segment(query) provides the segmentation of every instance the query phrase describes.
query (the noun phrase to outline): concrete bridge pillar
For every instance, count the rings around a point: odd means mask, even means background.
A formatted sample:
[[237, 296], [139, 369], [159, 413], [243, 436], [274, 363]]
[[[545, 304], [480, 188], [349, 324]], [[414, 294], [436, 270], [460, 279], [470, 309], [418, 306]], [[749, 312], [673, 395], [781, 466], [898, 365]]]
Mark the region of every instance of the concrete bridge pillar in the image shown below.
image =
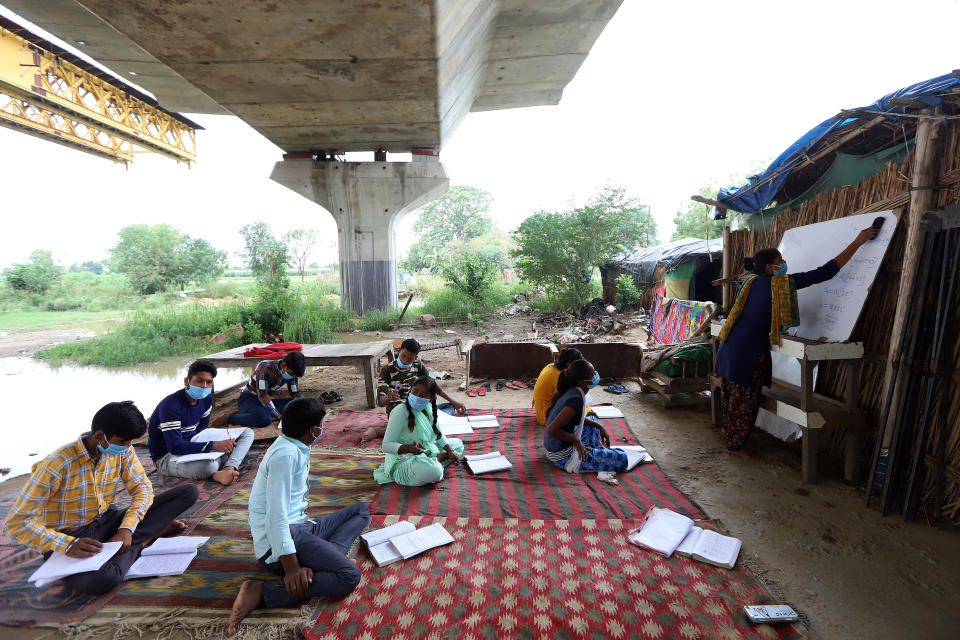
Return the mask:
[[339, 230], [339, 262], [343, 299], [355, 313], [361, 314], [371, 309], [384, 310], [397, 305], [397, 269], [394, 226], [403, 215], [432, 201], [447, 191], [449, 183], [444, 167], [435, 156], [413, 156], [414, 162], [356, 162], [316, 161], [309, 159], [286, 159], [276, 163], [270, 178], [323, 207], [333, 215]]

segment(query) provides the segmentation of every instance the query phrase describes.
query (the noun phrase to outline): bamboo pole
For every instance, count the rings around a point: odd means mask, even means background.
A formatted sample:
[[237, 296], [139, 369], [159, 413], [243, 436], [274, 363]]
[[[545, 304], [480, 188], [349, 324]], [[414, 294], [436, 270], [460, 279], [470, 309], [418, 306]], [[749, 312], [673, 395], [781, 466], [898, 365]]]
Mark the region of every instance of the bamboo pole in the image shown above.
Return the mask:
[[[888, 393], [891, 385], [896, 385], [893, 396], [895, 404], [902, 391], [903, 378], [897, 375], [896, 357], [901, 351], [904, 324], [914, 300], [914, 292], [910, 286], [917, 268], [922, 234], [920, 227], [923, 213], [931, 205], [937, 168], [936, 142], [937, 124], [933, 108], [921, 111], [915, 140], [916, 146], [912, 176], [910, 204], [907, 222], [907, 237], [896, 307], [891, 334], [892, 340], [888, 350], [882, 397]], [[893, 431], [889, 418], [887, 424], [880, 426], [883, 431], [882, 448], [889, 448]], [[889, 416], [897, 416], [897, 407], [892, 406]]]
[[731, 280], [732, 274], [732, 262], [731, 233], [729, 225], [723, 225], [723, 244], [722, 273], [723, 285], [722, 306], [725, 313], [728, 313], [732, 305], [732, 297], [733, 293]]

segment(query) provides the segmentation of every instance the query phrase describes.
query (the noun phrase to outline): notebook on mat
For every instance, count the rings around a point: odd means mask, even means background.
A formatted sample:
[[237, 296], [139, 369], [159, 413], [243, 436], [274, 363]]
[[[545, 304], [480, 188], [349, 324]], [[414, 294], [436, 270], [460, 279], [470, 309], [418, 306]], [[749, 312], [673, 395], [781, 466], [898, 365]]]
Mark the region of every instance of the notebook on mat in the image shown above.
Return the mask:
[[487, 453], [488, 454], [466, 455], [465, 458], [468, 466], [474, 474], [483, 474], [512, 468], [512, 463], [498, 451]]
[[437, 523], [418, 530], [413, 524], [407, 521], [402, 521], [384, 528], [362, 534], [361, 538], [367, 545], [370, 555], [380, 567], [414, 556], [427, 550], [454, 542], [453, 538], [442, 525]]
[[685, 516], [664, 508], [652, 507], [645, 516], [640, 526], [628, 533], [628, 540], [634, 544], [669, 557], [678, 548], [693, 526], [693, 520]]

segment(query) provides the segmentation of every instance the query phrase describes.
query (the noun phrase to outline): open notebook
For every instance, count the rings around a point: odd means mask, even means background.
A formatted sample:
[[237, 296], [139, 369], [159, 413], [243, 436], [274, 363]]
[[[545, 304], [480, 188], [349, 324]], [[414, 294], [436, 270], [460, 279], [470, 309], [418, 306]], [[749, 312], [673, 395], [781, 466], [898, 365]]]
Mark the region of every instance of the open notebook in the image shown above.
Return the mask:
[[[238, 433], [238, 429], [207, 428], [194, 435], [191, 439], [191, 442], [197, 443], [216, 442], [237, 437]], [[221, 451], [210, 451], [209, 452], [186, 454], [177, 456], [173, 454], [170, 459], [178, 464], [200, 460], [210, 460], [217, 459], [224, 455]]]
[[465, 458], [468, 466], [474, 474], [483, 474], [512, 468], [512, 463], [498, 451], [492, 453], [472, 455], [466, 455]]
[[198, 553], [198, 548], [208, 541], [210, 537], [198, 536], [177, 536], [169, 538], [159, 538], [150, 546], [144, 549], [125, 575], [125, 579], [180, 575], [184, 573]]
[[453, 538], [441, 524], [437, 523], [418, 529], [408, 521], [401, 521], [385, 528], [361, 534], [361, 538], [367, 546], [370, 554], [379, 567], [412, 557], [427, 550], [454, 542]]
[[710, 530], [702, 529], [698, 527], [693, 527], [676, 550], [677, 554], [689, 556], [696, 560], [709, 564], [732, 569], [737, 560], [742, 543], [738, 538], [726, 536]]
[[615, 406], [611, 405], [592, 405], [591, 408], [599, 419], [607, 419], [624, 417], [623, 412]]

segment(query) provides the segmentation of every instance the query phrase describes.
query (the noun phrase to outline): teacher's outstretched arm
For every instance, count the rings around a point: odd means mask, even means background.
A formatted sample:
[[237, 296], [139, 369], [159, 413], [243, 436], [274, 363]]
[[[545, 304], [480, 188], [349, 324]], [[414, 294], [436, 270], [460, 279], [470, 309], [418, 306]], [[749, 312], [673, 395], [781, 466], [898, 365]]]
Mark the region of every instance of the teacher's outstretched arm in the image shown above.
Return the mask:
[[859, 248], [861, 246], [870, 240], [874, 239], [879, 233], [879, 229], [871, 226], [861, 231], [850, 245], [834, 258], [834, 261], [840, 269], [850, 260]]

